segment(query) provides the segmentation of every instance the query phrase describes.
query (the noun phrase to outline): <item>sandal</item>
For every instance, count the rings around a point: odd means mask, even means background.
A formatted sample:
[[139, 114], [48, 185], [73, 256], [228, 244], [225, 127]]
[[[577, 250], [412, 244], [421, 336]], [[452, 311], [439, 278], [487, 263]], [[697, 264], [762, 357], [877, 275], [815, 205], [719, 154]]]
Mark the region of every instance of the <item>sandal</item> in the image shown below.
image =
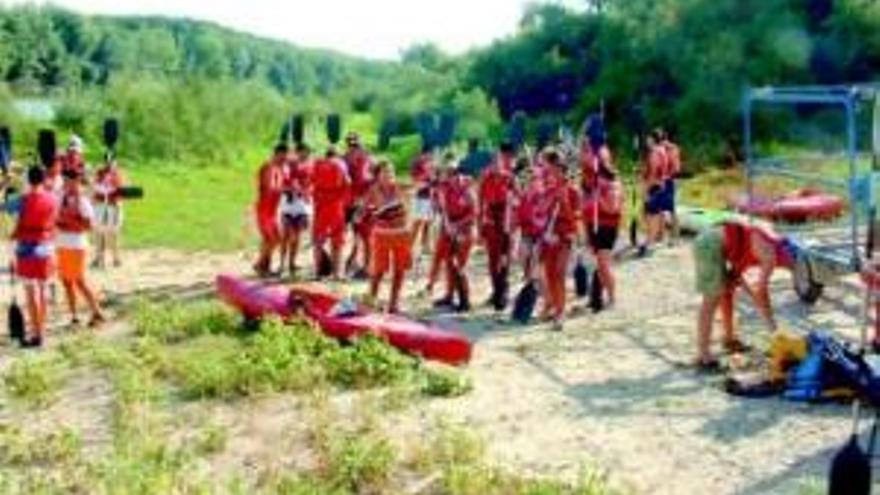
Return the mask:
[[733, 340], [724, 343], [724, 347], [725, 351], [729, 354], [738, 354], [750, 352], [752, 349], [752, 347], [738, 339]]
[[703, 374], [709, 374], [716, 373], [721, 371], [721, 365], [719, 360], [715, 358], [710, 358], [709, 360], [705, 360], [699, 359], [693, 365], [697, 372]]

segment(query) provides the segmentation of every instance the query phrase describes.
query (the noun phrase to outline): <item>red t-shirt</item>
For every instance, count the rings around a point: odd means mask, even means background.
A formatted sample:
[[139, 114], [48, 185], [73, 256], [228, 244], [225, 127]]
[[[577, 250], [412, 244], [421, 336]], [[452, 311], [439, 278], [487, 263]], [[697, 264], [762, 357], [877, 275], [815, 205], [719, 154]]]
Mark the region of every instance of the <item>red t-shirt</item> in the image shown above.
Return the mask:
[[348, 203], [350, 188], [350, 179], [347, 173], [345, 163], [337, 158], [325, 158], [315, 161], [312, 172], [312, 182], [316, 221], [318, 223], [325, 222], [335, 222], [344, 221], [345, 215], [345, 208]]
[[300, 197], [310, 197], [312, 166], [311, 161], [290, 160], [285, 166], [283, 172], [283, 187], [285, 191], [291, 192]]
[[53, 239], [54, 235], [58, 211], [58, 201], [55, 195], [41, 188], [39, 188], [25, 194], [22, 199], [21, 208], [18, 221], [12, 235], [13, 239], [24, 242], [40, 243]]
[[360, 199], [369, 189], [372, 182], [372, 172], [371, 174], [372, 161], [368, 153], [364, 150], [360, 148], [351, 148], [346, 154], [344, 158], [351, 181], [351, 192], [355, 199]]
[[439, 190], [440, 202], [444, 214], [451, 221], [457, 224], [468, 224], [472, 222], [475, 216], [476, 211], [474, 198], [471, 192], [471, 185], [470, 181], [467, 177], [457, 176], [444, 181]]

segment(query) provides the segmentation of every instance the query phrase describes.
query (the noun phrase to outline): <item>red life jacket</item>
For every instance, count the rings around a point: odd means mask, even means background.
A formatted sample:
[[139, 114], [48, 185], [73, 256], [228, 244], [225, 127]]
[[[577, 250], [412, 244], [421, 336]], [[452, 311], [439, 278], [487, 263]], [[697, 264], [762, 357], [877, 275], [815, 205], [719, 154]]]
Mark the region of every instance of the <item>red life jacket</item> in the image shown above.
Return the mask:
[[62, 156], [61, 163], [61, 172], [72, 171], [77, 172], [81, 177], [85, 170], [85, 164], [82, 155], [75, 151], [69, 151], [64, 155]]
[[369, 189], [372, 182], [371, 166], [372, 164], [369, 156], [363, 149], [357, 148], [353, 148], [346, 153], [345, 160], [351, 180], [351, 192], [355, 199], [361, 198]]
[[123, 186], [121, 175], [116, 167], [105, 166], [96, 172], [95, 182], [110, 189], [111, 193], [107, 195], [96, 193], [93, 196], [94, 200], [100, 202], [108, 202], [115, 205], [120, 199], [120, 194], [119, 189]]
[[412, 163], [410, 170], [410, 175], [417, 188], [417, 192], [420, 197], [430, 197], [430, 184], [434, 177], [434, 169], [432, 157], [430, 153], [423, 153], [416, 157]]
[[260, 169], [258, 175], [258, 203], [261, 209], [269, 209], [276, 208], [280, 202], [282, 194], [283, 182], [283, 172], [274, 162], [270, 161], [263, 165]]
[[400, 199], [400, 194], [398, 186], [393, 183], [386, 185], [375, 183], [369, 192], [368, 207], [369, 213], [374, 220], [376, 227], [383, 228], [398, 228], [406, 224], [406, 210]]
[[674, 143], [670, 141], [665, 141], [662, 145], [665, 151], [667, 162], [667, 169], [666, 171], [667, 179], [672, 179], [678, 176], [681, 172], [681, 159], [680, 148]]
[[345, 169], [345, 164], [341, 160], [334, 158], [325, 158], [317, 161], [314, 165], [312, 172], [312, 179], [313, 193], [315, 201], [319, 203], [342, 202], [347, 202], [349, 191], [349, 179]]
[[79, 194], [73, 194], [63, 193], [56, 223], [56, 225], [59, 231], [70, 233], [80, 233], [88, 231], [90, 226], [89, 220], [81, 215], [80, 206], [81, 199]]
[[475, 204], [473, 196], [470, 191], [470, 181], [465, 177], [455, 177], [445, 182], [440, 192], [444, 213], [452, 222], [466, 222], [472, 219], [475, 213]]
[[594, 187], [601, 161], [607, 164], [610, 164], [612, 160], [610, 152], [607, 146], [600, 147], [598, 151], [594, 151], [587, 141], [585, 143], [580, 153], [581, 176], [582, 186], [584, 190], [588, 190]]
[[515, 187], [515, 183], [514, 176], [511, 169], [506, 167], [504, 163], [500, 161], [488, 168], [482, 173], [479, 191], [480, 200], [486, 205], [491, 206], [508, 204], [511, 200]]
[[22, 199], [21, 209], [17, 224], [13, 233], [13, 238], [18, 241], [34, 243], [40, 243], [53, 239], [58, 207], [56, 197], [52, 194], [41, 189], [25, 194]]
[[598, 210], [595, 217], [587, 217], [587, 223], [592, 222], [592, 218], [598, 218], [598, 226], [607, 227], [618, 227], [622, 219], [622, 209], [623, 201], [621, 187], [620, 183], [617, 181], [600, 178], [597, 181], [597, 194], [595, 197], [594, 207]]
[[778, 266], [786, 266], [786, 253], [783, 252], [782, 239], [759, 225], [751, 225], [740, 222], [729, 222], [722, 224], [724, 257], [731, 266], [734, 277], [738, 277], [750, 268], [760, 265], [759, 257], [754, 251], [752, 245], [752, 235], [758, 235], [774, 247], [775, 258], [774, 263]]
[[642, 180], [650, 185], [658, 185], [664, 182], [667, 177], [667, 163], [668, 159], [664, 148], [660, 145], [656, 145], [648, 152], [642, 172]]
[[549, 206], [543, 190], [543, 183], [540, 178], [535, 177], [523, 193], [520, 201], [517, 207], [517, 213], [516, 218], [523, 235], [530, 237], [536, 237], [542, 234], [549, 219]]
[[287, 190], [292, 192], [299, 197], [308, 197], [310, 188], [310, 184], [312, 169], [311, 163], [307, 162], [303, 162], [296, 160], [288, 163], [284, 170], [283, 187]]

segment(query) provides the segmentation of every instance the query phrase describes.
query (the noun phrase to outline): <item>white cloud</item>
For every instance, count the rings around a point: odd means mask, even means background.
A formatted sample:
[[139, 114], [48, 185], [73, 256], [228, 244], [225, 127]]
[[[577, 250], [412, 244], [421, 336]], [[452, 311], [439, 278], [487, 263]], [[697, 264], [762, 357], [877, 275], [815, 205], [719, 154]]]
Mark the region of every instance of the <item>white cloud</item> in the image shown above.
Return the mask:
[[[328, 48], [352, 54], [376, 58], [396, 58], [402, 49], [416, 42], [433, 41], [450, 53], [460, 53], [470, 48], [487, 44], [514, 31], [528, 0], [243, 0], [54, 0], [49, 3], [92, 14], [146, 14], [176, 17], [181, 16], [213, 21], [231, 27], [264, 36], [288, 40], [303, 46]], [[581, 5], [581, 0], [564, 0], [569, 5]]]

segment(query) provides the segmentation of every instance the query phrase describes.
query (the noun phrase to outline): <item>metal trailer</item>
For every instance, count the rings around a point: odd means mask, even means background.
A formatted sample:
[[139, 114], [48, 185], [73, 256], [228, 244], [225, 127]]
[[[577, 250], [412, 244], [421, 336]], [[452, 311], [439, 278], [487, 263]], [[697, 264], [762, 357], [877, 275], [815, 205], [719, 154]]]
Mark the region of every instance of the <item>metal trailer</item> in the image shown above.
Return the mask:
[[[849, 206], [848, 214], [838, 221], [830, 224], [803, 225], [793, 226], [777, 224], [776, 229], [789, 237], [797, 247], [798, 255], [794, 276], [794, 288], [801, 300], [809, 305], [815, 303], [821, 295], [824, 287], [833, 283], [842, 276], [860, 272], [863, 266], [867, 219], [876, 206], [874, 190], [878, 179], [876, 160], [880, 138], [878, 119], [880, 115], [880, 84], [870, 85], [779, 87], [752, 88], [747, 91], [743, 103], [744, 144], [748, 200], [754, 201], [756, 180], [761, 176], [769, 176], [819, 185], [839, 191], [845, 198]], [[798, 170], [794, 158], [775, 156], [756, 156], [756, 144], [753, 136], [755, 112], [757, 105], [787, 106], [792, 110], [801, 105], [810, 105], [843, 112], [845, 120], [845, 150], [838, 158], [845, 159], [849, 172], [842, 176], [816, 169], [808, 171]], [[872, 153], [867, 156], [859, 151], [860, 142], [859, 115], [867, 109], [866, 105], [873, 105]]]

